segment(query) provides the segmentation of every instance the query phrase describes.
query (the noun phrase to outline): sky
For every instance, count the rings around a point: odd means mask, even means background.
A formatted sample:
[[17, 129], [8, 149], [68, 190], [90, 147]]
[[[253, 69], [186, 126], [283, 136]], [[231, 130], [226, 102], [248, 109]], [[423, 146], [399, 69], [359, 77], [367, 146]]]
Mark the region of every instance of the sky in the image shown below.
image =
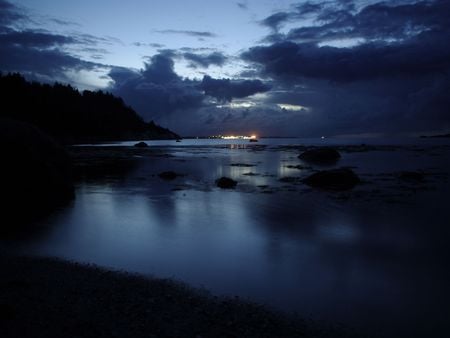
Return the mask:
[[21, 72], [30, 80], [69, 83], [81, 90], [105, 90], [121, 97], [147, 121], [152, 120], [184, 136], [227, 134], [256, 134], [262, 136], [291, 136], [310, 137], [343, 135], [384, 136], [450, 132], [450, 0], [417, 1], [413, 0], [384, 1], [370, 0], [328, 0], [324, 1], [256, 0], [221, 1], [217, 0], [127, 0], [88, 0], [68, 1], [46, 0], [0, 0], [0, 72]]

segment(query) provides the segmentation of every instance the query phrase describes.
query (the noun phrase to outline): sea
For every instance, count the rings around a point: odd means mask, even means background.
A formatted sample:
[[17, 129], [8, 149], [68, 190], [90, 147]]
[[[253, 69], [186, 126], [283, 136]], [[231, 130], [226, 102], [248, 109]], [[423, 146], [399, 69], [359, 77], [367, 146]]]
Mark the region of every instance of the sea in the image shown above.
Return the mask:
[[[448, 330], [450, 291], [449, 247], [450, 239], [449, 195], [450, 191], [450, 140], [423, 138], [396, 139], [376, 138], [263, 138], [251, 143], [246, 140], [194, 139], [148, 141], [148, 152], [130, 152], [130, 164], [118, 170], [106, 170], [104, 175], [87, 176], [76, 180], [76, 200], [41, 221], [46, 229], [26, 238], [3, 240], [1, 246], [23, 254], [64, 259], [161, 278], [171, 278], [216, 295], [235, 296], [308, 319], [348, 326], [375, 337], [438, 337]], [[303, 179], [317, 171], [343, 167], [350, 168], [360, 177], [361, 183], [351, 190], [335, 192], [315, 189], [303, 183]], [[337, 163], [329, 166], [318, 166], [303, 162], [297, 156], [310, 146], [335, 146], [342, 156]], [[76, 146], [85, 149], [89, 147], [128, 151], [136, 142], [119, 142]], [[235, 189], [222, 189], [216, 186], [215, 180], [224, 176], [237, 180]], [[174, 180], [165, 180], [158, 174], [171, 170], [178, 175]], [[417, 180], [404, 176], [405, 172], [420, 173], [423, 177]]]

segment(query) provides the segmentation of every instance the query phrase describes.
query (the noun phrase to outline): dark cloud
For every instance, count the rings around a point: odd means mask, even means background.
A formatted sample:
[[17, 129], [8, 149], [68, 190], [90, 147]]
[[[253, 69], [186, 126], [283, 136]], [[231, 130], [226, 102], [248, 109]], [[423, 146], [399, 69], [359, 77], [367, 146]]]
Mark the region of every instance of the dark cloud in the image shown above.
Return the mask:
[[280, 28], [280, 26], [288, 20], [291, 16], [291, 14], [286, 12], [278, 12], [266, 18], [261, 21], [261, 24], [270, 28], [276, 31]]
[[12, 30], [7, 33], [0, 34], [0, 44], [5, 45], [19, 45], [25, 47], [32, 47], [47, 48], [64, 45], [65, 44], [72, 44], [76, 42], [74, 38], [66, 36], [51, 34], [46, 33], [37, 31], [14, 31]]
[[212, 65], [223, 66], [227, 60], [226, 56], [219, 52], [213, 52], [209, 54], [198, 54], [190, 52], [186, 52], [181, 55], [187, 60], [190, 61], [192, 67], [197, 68], [195, 67], [200, 67], [207, 68]]
[[[293, 29], [287, 34], [284, 41], [279, 41], [269, 46], [251, 48], [243, 54], [243, 58], [260, 65], [263, 73], [275, 77], [288, 79], [299, 78], [312, 78], [336, 81], [352, 81], [397, 76], [412, 77], [432, 73], [446, 72], [450, 66], [450, 48], [446, 42], [450, 37], [450, 2], [443, 1], [421, 2], [396, 6], [379, 3], [365, 7], [355, 14], [342, 10], [321, 14], [323, 25]], [[362, 42], [350, 48], [338, 48], [325, 45], [321, 47], [316, 42], [332, 39], [357, 38], [364, 38]]]
[[110, 89], [116, 94], [124, 98], [125, 101], [130, 104], [146, 119], [160, 120], [164, 115], [173, 113], [180, 110], [187, 110], [201, 106], [204, 97], [196, 87], [196, 83], [188, 80], [181, 79], [174, 71], [174, 63], [170, 53], [164, 52], [150, 58], [144, 69], [140, 71], [135, 71], [124, 68], [113, 68], [109, 74], [114, 82]]
[[301, 77], [323, 79], [338, 81], [348, 81], [363, 80], [372, 78], [400, 76], [409, 77], [427, 73], [435, 73], [446, 71], [450, 65], [450, 49], [441, 45], [450, 38], [448, 34], [437, 37], [425, 33], [419, 37], [411, 41], [395, 44], [384, 44], [370, 43], [351, 48], [319, 47], [314, 44], [299, 44], [291, 42], [278, 43], [265, 47], [255, 47], [244, 53], [242, 58], [261, 65], [264, 73], [279, 78], [290, 79]]
[[209, 76], [204, 76], [202, 81], [200, 87], [205, 93], [205, 94], [213, 97], [220, 101], [230, 101], [234, 98], [242, 98], [253, 95], [257, 93], [261, 93], [266, 92], [270, 90], [270, 86], [266, 84], [259, 80], [241, 80], [219, 79], [214, 79]]
[[[450, 11], [450, 2], [443, 0], [437, 1], [422, 1], [397, 5], [384, 2], [377, 3], [363, 7], [360, 11], [355, 11], [352, 6], [343, 6], [338, 9], [331, 8], [326, 6], [316, 7], [314, 13], [320, 25], [310, 26], [303, 26], [292, 29], [285, 36], [286, 40], [301, 42], [318, 42], [335, 39], [354, 38], [362, 38], [366, 40], [381, 40], [392, 39], [397, 40], [406, 39], [426, 31], [439, 29], [450, 26], [450, 16], [442, 14]], [[302, 6], [298, 6], [298, 12], [292, 13], [278, 24], [288, 20], [298, 19]]]
[[100, 65], [79, 59], [61, 51], [53, 49], [41, 50], [15, 45], [0, 45], [0, 68], [4, 71], [32, 73], [42, 74], [41, 75], [54, 77], [56, 79], [60, 76], [64, 78], [63, 73], [68, 70], [79, 70], [83, 69], [90, 70], [100, 67]]
[[[291, 12], [267, 18], [267, 25], [275, 30], [265, 41], [271, 41], [270, 45], [254, 47], [242, 54], [242, 58], [251, 64], [260, 77], [271, 77], [274, 81], [274, 90], [267, 93], [265, 103], [272, 106], [273, 116], [277, 115], [272, 105], [282, 103], [308, 107], [278, 124], [275, 118], [268, 119], [287, 133], [296, 126], [298, 134], [308, 135], [349, 133], [406, 132], [450, 128], [450, 117], [447, 110], [450, 105], [450, 44], [450, 1], [432, 1], [402, 2], [393, 3], [382, 2], [356, 8], [351, 1], [330, 4], [325, 2], [315, 6], [298, 6]], [[295, 23], [301, 13], [315, 16], [314, 26], [301, 25], [284, 33], [277, 31], [286, 22]], [[354, 43], [345, 47], [345, 39]], [[335, 47], [326, 44], [334, 41]]]
[[146, 120], [153, 120], [181, 133], [188, 134], [192, 132], [199, 133], [206, 123], [212, 129], [214, 124], [223, 120], [223, 116], [219, 116], [222, 111], [216, 107], [215, 99], [222, 102], [228, 102], [234, 99], [243, 98], [259, 92], [266, 92], [270, 88], [259, 80], [246, 80], [214, 79], [206, 75], [202, 81], [183, 79], [175, 73], [173, 59], [179, 57], [175, 51], [167, 50], [151, 57], [143, 70], [136, 71], [125, 68], [116, 67], [112, 69], [109, 75], [113, 81], [110, 88], [113, 93], [123, 97], [125, 101], [138, 111]]
[[304, 15], [317, 13], [321, 11], [324, 6], [322, 3], [318, 3], [307, 2], [296, 5], [295, 8], [297, 13], [302, 16]]
[[[24, 28], [32, 21], [26, 12], [9, 2], [0, 0], [0, 71], [15, 72], [21, 72], [30, 79], [44, 81], [58, 81], [71, 82], [66, 73], [71, 71], [90, 70], [96, 70], [107, 67], [100, 64], [86, 61], [74, 55], [74, 51], [93, 53], [92, 58], [98, 58], [107, 51], [96, 46], [101, 41], [110, 40], [106, 38], [98, 38], [85, 34], [75, 34], [71, 36], [51, 33], [45, 30]], [[70, 48], [72, 53], [67, 52]]]
[[16, 6], [9, 2], [8, 1], [0, 0], [0, 26], [6, 26], [27, 18], [25, 14]]
[[4, 71], [15, 71], [28, 73], [32, 73], [39, 77], [39, 74], [43, 76], [60, 78], [65, 79], [64, 72], [68, 70], [80, 70], [82, 69], [91, 70], [101, 66], [100, 65], [82, 60], [63, 51], [60, 47], [67, 45], [75, 44], [76, 40], [71, 37], [64, 36], [35, 31], [21, 31], [9, 30], [0, 34], [0, 69]]
[[202, 31], [182, 30], [178, 30], [169, 29], [165, 30], [156, 30], [157, 33], [166, 34], [177, 34], [190, 36], [200, 38], [212, 38], [217, 37], [217, 35], [211, 32]]

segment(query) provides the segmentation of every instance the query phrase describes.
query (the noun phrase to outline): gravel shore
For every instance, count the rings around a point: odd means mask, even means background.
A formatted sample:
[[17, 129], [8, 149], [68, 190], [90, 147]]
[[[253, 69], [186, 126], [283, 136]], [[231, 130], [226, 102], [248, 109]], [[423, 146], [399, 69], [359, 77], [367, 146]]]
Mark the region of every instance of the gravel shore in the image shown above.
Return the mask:
[[260, 305], [250, 303], [234, 298], [222, 298], [211, 296], [205, 291], [193, 289], [185, 285], [174, 281], [150, 278], [119, 272], [110, 271], [97, 267], [50, 259], [8, 256], [0, 254], [0, 338], [15, 337], [340, 337], [347, 337], [349, 332], [322, 324], [275, 312]]

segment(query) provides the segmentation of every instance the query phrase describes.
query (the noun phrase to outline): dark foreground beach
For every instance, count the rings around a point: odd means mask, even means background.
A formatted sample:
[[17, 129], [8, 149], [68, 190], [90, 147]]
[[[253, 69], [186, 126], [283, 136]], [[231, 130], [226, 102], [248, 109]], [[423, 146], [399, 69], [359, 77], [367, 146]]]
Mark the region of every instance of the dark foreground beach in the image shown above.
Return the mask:
[[114, 272], [92, 266], [47, 259], [20, 257], [0, 255], [1, 278], [0, 297], [0, 337], [197, 337], [341, 337], [356, 336], [351, 331], [280, 314], [261, 306], [243, 301], [237, 298], [220, 298], [209, 295], [205, 290], [192, 289], [183, 284], [168, 280], [148, 278], [122, 272]]

